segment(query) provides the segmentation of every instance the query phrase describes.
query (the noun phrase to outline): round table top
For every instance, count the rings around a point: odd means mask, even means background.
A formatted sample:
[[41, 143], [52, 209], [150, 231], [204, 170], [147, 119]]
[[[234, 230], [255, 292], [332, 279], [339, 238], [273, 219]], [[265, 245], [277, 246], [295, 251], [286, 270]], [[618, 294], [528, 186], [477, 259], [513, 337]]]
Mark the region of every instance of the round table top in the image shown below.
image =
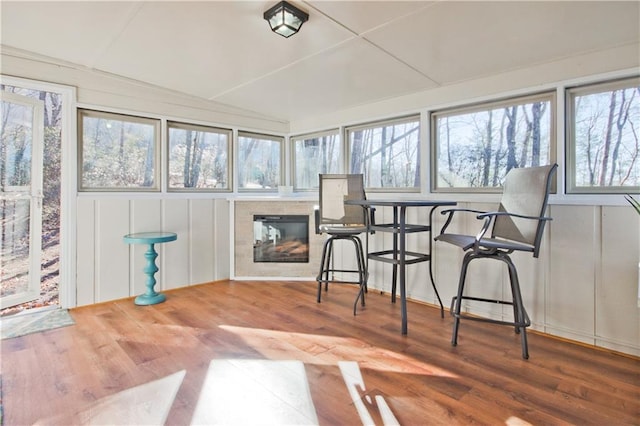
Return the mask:
[[170, 232], [142, 232], [138, 233], [134, 233], [126, 235], [123, 238], [125, 243], [130, 244], [152, 244], [168, 242], [173, 241], [177, 239], [177, 234]]

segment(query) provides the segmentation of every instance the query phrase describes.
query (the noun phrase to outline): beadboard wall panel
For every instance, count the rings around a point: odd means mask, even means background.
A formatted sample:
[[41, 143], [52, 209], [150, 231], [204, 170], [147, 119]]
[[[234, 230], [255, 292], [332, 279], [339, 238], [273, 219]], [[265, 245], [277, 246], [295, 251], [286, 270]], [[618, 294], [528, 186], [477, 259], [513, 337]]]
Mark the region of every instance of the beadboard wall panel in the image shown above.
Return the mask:
[[596, 248], [600, 243], [600, 225], [598, 217], [599, 207], [593, 206], [551, 206], [550, 214], [553, 219], [548, 230], [551, 234], [550, 245], [551, 256], [549, 262], [551, 276], [547, 283], [546, 314], [545, 328], [554, 334], [587, 343], [592, 343], [595, 330], [595, 285], [596, 273], [601, 260], [595, 256], [600, 251]]
[[79, 198], [77, 201], [77, 215], [76, 226], [77, 240], [76, 245], [77, 249], [76, 295], [76, 304], [80, 306], [96, 303], [95, 292], [96, 294], [95, 265], [96, 265], [95, 252], [96, 241], [95, 226], [96, 217], [95, 210], [95, 203], [93, 199]]
[[123, 236], [130, 232], [130, 212], [131, 202], [126, 199], [105, 199], [96, 201], [95, 209], [97, 226], [96, 242], [98, 242], [96, 249], [96, 269], [95, 273], [97, 285], [96, 298], [100, 301], [112, 300], [126, 297], [131, 295], [131, 284], [129, 280], [129, 253], [128, 246], [123, 243]]
[[190, 237], [189, 242], [189, 270], [191, 275], [187, 283], [193, 284], [204, 283], [216, 279], [214, 264], [211, 254], [217, 252], [215, 242], [216, 216], [214, 208], [215, 204], [211, 200], [201, 199], [192, 200], [189, 212], [189, 222], [190, 226], [189, 233]]
[[[179, 235], [176, 241], [166, 244], [162, 244], [164, 251], [162, 258], [160, 260], [163, 264], [159, 267], [164, 271], [163, 276], [162, 289], [169, 289], [187, 286], [191, 284], [190, 279], [191, 262], [190, 261], [190, 241], [194, 232], [200, 232], [200, 230], [191, 225], [190, 218], [189, 209], [192, 205], [192, 200], [180, 198], [163, 200], [162, 207], [162, 229], [166, 231], [175, 232]], [[209, 216], [209, 220], [214, 219]]]
[[[595, 340], [597, 345], [624, 352], [628, 352], [634, 345], [628, 345], [635, 341], [636, 348], [640, 334], [640, 319], [638, 313], [640, 309], [638, 302], [640, 281], [631, 279], [639, 273], [640, 253], [640, 217], [629, 208], [613, 207], [603, 207], [601, 219], [601, 265], [596, 275], [595, 298], [595, 314], [597, 320], [595, 324]], [[637, 236], [634, 241], [633, 235]]]

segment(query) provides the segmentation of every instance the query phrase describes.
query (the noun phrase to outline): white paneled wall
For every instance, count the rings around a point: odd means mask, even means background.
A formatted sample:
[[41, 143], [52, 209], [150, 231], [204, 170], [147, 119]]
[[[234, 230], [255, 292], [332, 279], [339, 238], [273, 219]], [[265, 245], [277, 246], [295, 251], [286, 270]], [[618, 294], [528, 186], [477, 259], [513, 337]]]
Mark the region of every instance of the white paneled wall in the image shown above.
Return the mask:
[[[629, 206], [591, 206], [553, 205], [548, 209], [553, 219], [546, 229], [539, 258], [535, 259], [531, 254], [517, 253], [512, 256], [518, 270], [524, 302], [532, 321], [532, 328], [550, 334], [635, 355], [640, 355], [640, 308], [638, 304], [638, 263], [640, 259], [640, 218]], [[511, 297], [507, 267], [501, 261], [475, 260], [469, 265], [466, 294], [507, 299]], [[438, 290], [446, 309], [456, 293], [463, 253], [458, 247], [444, 243], [434, 243], [434, 271]], [[411, 298], [437, 305], [437, 300], [428, 280], [428, 263], [421, 263], [407, 266], [407, 295]], [[386, 291], [391, 291], [391, 266], [385, 263], [371, 261], [369, 287]], [[511, 306], [467, 302], [464, 309], [470, 312], [498, 319], [512, 319]], [[462, 215], [448, 228], [451, 232], [475, 234], [479, 227], [473, 215]], [[429, 252], [426, 234], [407, 235], [408, 251]], [[371, 251], [391, 248], [392, 234], [378, 233], [370, 237]], [[409, 209], [408, 223], [428, 223], [428, 209]], [[484, 203], [462, 203], [457, 206], [487, 211], [495, 209], [496, 205]], [[392, 210], [384, 208], [377, 211], [377, 222], [391, 222]], [[438, 233], [443, 224], [444, 217], [436, 212], [434, 228]], [[411, 312], [409, 311], [409, 328], [411, 328]]]
[[[512, 256], [518, 269], [525, 304], [533, 323], [533, 329], [574, 340], [640, 356], [640, 309], [638, 305], [638, 263], [640, 259], [640, 218], [629, 206], [593, 206], [551, 205], [548, 211], [553, 218], [546, 229], [540, 256], [537, 260], [529, 254], [520, 253]], [[77, 292], [78, 306], [138, 295], [145, 291], [144, 258], [145, 246], [124, 244], [122, 238], [127, 233], [160, 230], [178, 232], [178, 241], [157, 245], [159, 273], [157, 289], [163, 290], [229, 278], [231, 227], [228, 201], [219, 199], [129, 199], [114, 197], [82, 197], [78, 198], [78, 249]], [[468, 294], [475, 293], [495, 297], [510, 297], [507, 267], [502, 262], [478, 260], [471, 263], [468, 274]], [[457, 247], [443, 243], [434, 243], [434, 272], [439, 292], [447, 309], [456, 292], [463, 252]], [[428, 280], [428, 263], [419, 263], [407, 267], [407, 293], [410, 298], [435, 304], [437, 300]], [[387, 292], [391, 290], [391, 265], [371, 260], [369, 286]], [[476, 314], [496, 318], [511, 318], [512, 307], [467, 303], [465, 309]], [[475, 233], [479, 225], [472, 214], [451, 224], [451, 232]], [[391, 248], [392, 234], [377, 233], [369, 237], [370, 251]], [[427, 234], [407, 235], [408, 250], [428, 252]], [[408, 223], [428, 223], [428, 209], [409, 208]], [[392, 209], [382, 208], [377, 210], [377, 222], [392, 222]], [[491, 211], [497, 206], [489, 203], [463, 203], [458, 206]], [[442, 227], [445, 217], [437, 212], [434, 216], [436, 232]], [[352, 256], [342, 256], [337, 247], [337, 262], [349, 262]], [[411, 313], [409, 309], [409, 325], [411, 329]]]
[[229, 201], [218, 199], [193, 199], [119, 198], [115, 196], [91, 197], [78, 197], [77, 246], [77, 302], [79, 306], [138, 295], [146, 291], [146, 276], [143, 271], [146, 264], [144, 256], [147, 245], [128, 245], [123, 242], [123, 235], [135, 232], [164, 231], [178, 233], [177, 241], [156, 245], [158, 272], [155, 277], [157, 281], [156, 290], [164, 290], [213, 281], [229, 277]]

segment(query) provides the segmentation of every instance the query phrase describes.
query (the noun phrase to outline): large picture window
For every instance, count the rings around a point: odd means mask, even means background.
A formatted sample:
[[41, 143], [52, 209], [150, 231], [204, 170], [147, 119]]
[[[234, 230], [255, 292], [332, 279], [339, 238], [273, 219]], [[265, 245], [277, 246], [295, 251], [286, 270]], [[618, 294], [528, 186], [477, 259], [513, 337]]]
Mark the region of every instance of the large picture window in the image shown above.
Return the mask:
[[295, 190], [305, 190], [318, 189], [319, 185], [318, 174], [335, 173], [340, 173], [340, 155], [342, 150], [338, 130], [311, 135], [308, 135], [292, 138], [291, 142], [293, 162], [293, 182]]
[[640, 77], [602, 84], [569, 89], [567, 97], [568, 123], [567, 129], [568, 183], [568, 192], [591, 192], [595, 193], [616, 192], [636, 192], [640, 187]]
[[420, 124], [419, 115], [406, 118], [393, 120], [346, 128], [346, 132], [349, 150], [349, 173], [364, 174], [365, 186], [369, 189], [403, 189], [419, 191], [420, 185]]
[[168, 186], [169, 190], [195, 191], [199, 190], [208, 191], [230, 191], [230, 186], [231, 130], [172, 122], [167, 122], [169, 147]]
[[78, 121], [80, 142], [79, 151], [80, 164], [79, 179], [79, 190], [90, 191], [126, 190], [159, 191], [159, 136], [160, 120], [80, 109]]
[[502, 185], [507, 172], [513, 168], [552, 164], [555, 157], [554, 111], [555, 97], [553, 93], [520, 98], [432, 113], [432, 137], [434, 141], [432, 184], [434, 191], [497, 191]]
[[277, 187], [282, 184], [283, 172], [284, 138], [280, 137], [267, 135], [244, 132], [238, 132], [238, 159], [237, 163], [238, 171], [238, 187], [240, 190], [253, 191], [277, 191]]

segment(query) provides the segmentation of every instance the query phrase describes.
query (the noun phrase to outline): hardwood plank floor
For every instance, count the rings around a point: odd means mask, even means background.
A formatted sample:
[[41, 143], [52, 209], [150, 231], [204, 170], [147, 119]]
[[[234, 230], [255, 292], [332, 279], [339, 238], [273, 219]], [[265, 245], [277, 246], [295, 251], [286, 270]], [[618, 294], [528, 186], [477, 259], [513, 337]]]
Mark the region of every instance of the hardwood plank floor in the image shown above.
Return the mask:
[[5, 425], [110, 423], [184, 425], [201, 422], [231, 423], [244, 416], [249, 424], [302, 423], [301, 418], [324, 425], [373, 423], [378, 424], [485, 424], [489, 425], [556, 424], [603, 425], [640, 424], [640, 360], [531, 333], [529, 338], [530, 360], [522, 360], [519, 338], [511, 328], [463, 320], [457, 348], [450, 345], [451, 317], [440, 318], [438, 309], [409, 301], [409, 335], [400, 335], [400, 304], [390, 304], [390, 296], [369, 291], [366, 306], [354, 317], [351, 310], [356, 291], [353, 286], [333, 285], [317, 305], [314, 282], [226, 281], [168, 291], [166, 303], [141, 308], [128, 299], [70, 310], [76, 325], [2, 341], [2, 397]]

